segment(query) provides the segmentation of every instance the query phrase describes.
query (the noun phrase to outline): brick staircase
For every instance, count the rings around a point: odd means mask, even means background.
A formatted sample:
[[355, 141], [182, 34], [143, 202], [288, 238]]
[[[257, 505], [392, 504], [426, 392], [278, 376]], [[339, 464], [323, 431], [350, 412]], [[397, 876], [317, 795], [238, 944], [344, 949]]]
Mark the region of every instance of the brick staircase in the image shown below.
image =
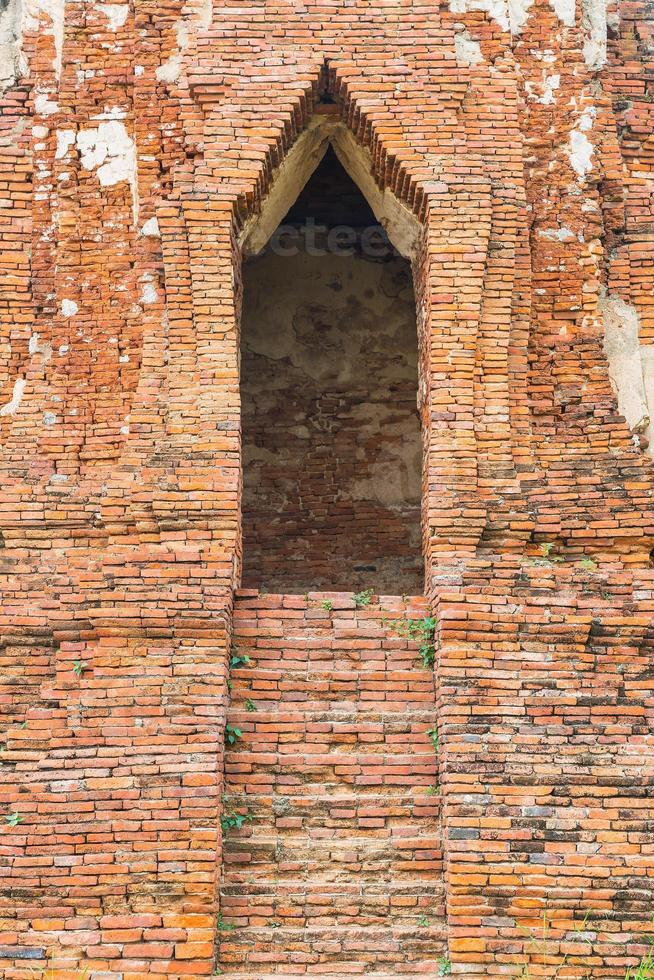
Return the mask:
[[375, 978], [437, 974], [445, 952], [441, 846], [435, 753], [427, 732], [435, 723], [435, 698], [432, 672], [419, 665], [416, 645], [397, 632], [400, 622], [429, 615], [424, 599], [387, 597], [358, 609], [351, 594], [264, 595], [245, 590], [236, 596], [234, 648], [251, 663], [232, 669], [232, 701], [228, 719], [243, 735], [227, 752], [225, 766], [225, 814], [249, 812], [250, 820], [225, 832], [221, 896], [222, 927], [219, 933], [219, 965], [223, 976], [257, 978], [310, 975], [323, 978], [364, 975]]

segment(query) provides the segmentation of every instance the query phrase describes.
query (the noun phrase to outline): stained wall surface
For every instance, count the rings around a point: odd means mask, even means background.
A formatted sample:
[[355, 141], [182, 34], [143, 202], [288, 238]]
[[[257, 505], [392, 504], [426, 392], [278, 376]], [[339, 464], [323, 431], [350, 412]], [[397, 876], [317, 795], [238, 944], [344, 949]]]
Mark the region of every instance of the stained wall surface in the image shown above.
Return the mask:
[[371, 2], [144, 0], [116, 3], [10, 0], [0, 12], [0, 262], [1, 467], [0, 554], [3, 756], [2, 783], [2, 969], [8, 978], [51, 960], [123, 977], [210, 975], [215, 965], [225, 733], [234, 590], [241, 580], [240, 252], [245, 227], [259, 215], [301, 133], [337, 120], [368, 160], [360, 175], [381, 212], [418, 221], [421, 232], [412, 256], [419, 348], [418, 406], [423, 443], [422, 549], [433, 616], [445, 933], [437, 937], [455, 971], [473, 979], [514, 974], [543, 955], [529, 938], [549, 912], [548, 961], [569, 971], [616, 980], [643, 955], [652, 909], [651, 817], [654, 612], [651, 428], [652, 274], [652, 13], [648, 2]]
[[244, 301], [241, 322], [241, 382], [243, 445], [243, 585], [272, 591], [303, 593], [309, 589], [359, 591], [370, 587], [387, 594], [421, 594], [424, 580], [420, 518], [422, 447], [417, 407], [418, 345], [415, 302], [410, 264], [395, 252], [371, 212], [356, 201], [356, 188], [335, 162], [326, 159], [295, 208], [262, 255], [247, 262], [243, 270]]

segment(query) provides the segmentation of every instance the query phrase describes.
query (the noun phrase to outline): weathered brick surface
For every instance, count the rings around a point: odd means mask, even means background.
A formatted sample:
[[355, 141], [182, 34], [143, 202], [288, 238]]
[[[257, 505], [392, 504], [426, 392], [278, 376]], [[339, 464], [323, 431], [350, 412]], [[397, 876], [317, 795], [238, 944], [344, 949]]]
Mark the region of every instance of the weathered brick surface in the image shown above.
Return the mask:
[[[518, 973], [524, 957], [545, 977], [568, 956], [560, 975], [619, 978], [638, 957], [651, 914], [653, 521], [651, 463], [618, 412], [602, 347], [601, 289], [633, 306], [640, 320], [644, 354], [651, 352], [651, 4], [609, 4], [609, 60], [602, 64], [601, 7], [542, 3], [483, 13], [476, 3], [295, 3], [133, 2], [115, 5], [24, 1], [19, 75], [3, 94], [0, 133], [0, 360], [2, 365], [0, 546], [3, 752], [2, 786], [3, 830], [0, 953], [5, 977], [23, 977], [48, 954], [64, 970], [83, 961], [99, 976], [210, 975], [221, 856], [219, 823], [233, 594], [240, 571], [239, 230], [272, 185], [277, 167], [311, 117], [335, 113], [370, 152], [375, 179], [414, 211], [425, 231], [414, 271], [421, 348], [420, 405], [424, 440], [423, 521], [428, 595], [439, 618], [436, 702], [439, 726], [446, 934], [453, 970], [473, 978]], [[293, 899], [291, 918], [301, 918], [326, 849], [299, 851], [309, 890]], [[375, 930], [385, 892], [377, 886], [354, 911], [354, 929]], [[545, 954], [525, 937], [545, 908], [555, 917]], [[390, 957], [406, 942], [421, 962], [400, 918]], [[304, 954], [325, 957], [307, 924]], [[384, 973], [383, 957], [365, 966]]]
[[[236, 602], [233, 639], [239, 656], [248, 656], [251, 662], [234, 670], [229, 722], [243, 735], [225, 754], [225, 811], [252, 817], [238, 830], [228, 830], [220, 892], [225, 925], [238, 927], [222, 933], [218, 961], [228, 975], [366, 973], [375, 968], [390, 974], [437, 972], [437, 957], [445, 954], [442, 853], [436, 755], [427, 732], [436, 725], [433, 672], [416, 664], [416, 645], [401, 635], [407, 620], [427, 616], [426, 600], [390, 598], [357, 610], [351, 594], [310, 594], [307, 598], [243, 592]], [[326, 598], [334, 608], [322, 608]]]

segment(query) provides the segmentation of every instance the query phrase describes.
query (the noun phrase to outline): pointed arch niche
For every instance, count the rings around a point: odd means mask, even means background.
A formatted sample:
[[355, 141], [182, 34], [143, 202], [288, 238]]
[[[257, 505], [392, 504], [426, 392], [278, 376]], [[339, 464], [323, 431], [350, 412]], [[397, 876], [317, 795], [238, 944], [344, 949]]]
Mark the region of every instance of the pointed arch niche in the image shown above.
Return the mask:
[[369, 587], [386, 594], [421, 593], [424, 583], [421, 520], [423, 452], [419, 411], [419, 340], [412, 267], [419, 253], [423, 229], [414, 214], [374, 179], [371, 158], [338, 116], [316, 113], [281, 163], [259, 212], [244, 223], [240, 235], [243, 294], [240, 339], [240, 376], [243, 488], [241, 500], [243, 548], [242, 586], [299, 593], [311, 589], [357, 591]]

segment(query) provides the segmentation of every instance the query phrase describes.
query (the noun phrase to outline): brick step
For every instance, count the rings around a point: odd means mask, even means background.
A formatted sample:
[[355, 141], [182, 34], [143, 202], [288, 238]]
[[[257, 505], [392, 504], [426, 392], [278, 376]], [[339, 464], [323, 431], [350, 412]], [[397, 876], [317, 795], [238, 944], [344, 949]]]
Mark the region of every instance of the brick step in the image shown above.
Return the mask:
[[[329, 648], [319, 639], [303, 640], [301, 649], [278, 648], [273, 649], [248, 647], [239, 644], [232, 648], [240, 655], [250, 657], [250, 664], [235, 666], [232, 670], [232, 677], [239, 677], [245, 672], [255, 669], [274, 676], [281, 670], [280, 665], [284, 664], [283, 675], [312, 676], [329, 671], [349, 673], [355, 672], [361, 677], [377, 674], [385, 676], [393, 672], [416, 675], [417, 682], [430, 682], [431, 670], [422, 666], [417, 649], [398, 644], [390, 645], [380, 639], [370, 641], [370, 646], [360, 650], [345, 650], [339, 647]], [[316, 643], [316, 649], [309, 648], [311, 643]]]
[[335, 965], [345, 961], [350, 965], [357, 964], [365, 973], [365, 968], [373, 965], [390, 966], [399, 963], [409, 964], [419, 973], [431, 968], [436, 975], [438, 968], [438, 958], [444, 947], [444, 927], [442, 922], [433, 922], [422, 927], [388, 924], [382, 928], [375, 926], [314, 926], [306, 928], [280, 927], [244, 928], [221, 934], [219, 959], [222, 966], [228, 969], [231, 963], [261, 968], [264, 964], [273, 974], [277, 968], [300, 963], [311, 967], [321, 964]]
[[246, 822], [240, 830], [230, 830], [229, 834], [241, 835], [248, 834], [248, 827], [254, 827], [253, 833], [259, 832], [262, 827], [268, 827], [271, 834], [300, 827], [309, 838], [314, 830], [326, 835], [333, 832], [352, 832], [409, 826], [412, 821], [419, 820], [427, 826], [438, 818], [440, 813], [440, 797], [436, 794], [417, 791], [413, 787], [396, 794], [377, 795], [373, 793], [363, 796], [361, 792], [328, 796], [266, 795], [226, 794], [226, 812], [248, 813], [253, 823]]
[[[304, 966], [296, 964], [288, 965], [281, 971], [272, 973], [254, 969], [248, 973], [228, 971], [222, 971], [220, 975], [221, 980], [295, 980], [299, 977], [320, 977], [320, 980], [341, 980], [348, 976], [365, 976], [366, 980], [397, 980], [397, 976], [423, 978], [446, 975], [441, 971], [434, 975], [432, 965], [428, 964], [428, 970], [421, 972], [417, 972], [410, 967], [404, 969], [403, 964], [397, 964], [393, 973], [370, 972], [366, 969], [363, 973], [359, 968], [351, 969], [349, 963], [339, 964], [339, 973], [325, 972], [320, 967], [312, 968], [309, 974]], [[436, 966], [441, 967], [438, 960]]]
[[[357, 609], [351, 595], [335, 595], [331, 612], [321, 608], [320, 596], [259, 596], [236, 597], [234, 645], [251, 663], [232, 670], [232, 698], [228, 721], [240, 729], [243, 736], [227, 750], [225, 764], [226, 812], [247, 812], [252, 820], [224, 832], [221, 913], [224, 925], [237, 927], [221, 933], [219, 962], [223, 977], [346, 976], [384, 977], [437, 975], [444, 928], [440, 798], [427, 792], [437, 782], [437, 758], [427, 732], [436, 722], [433, 673], [417, 663], [417, 648], [382, 618], [421, 618], [427, 614], [427, 603], [390, 597]], [[255, 710], [248, 711], [244, 700], [251, 699]]]
[[337, 776], [332, 773], [306, 769], [301, 775], [281, 767], [276, 771], [272, 768], [266, 772], [255, 770], [237, 770], [231, 760], [226, 770], [225, 792], [229, 797], [239, 793], [258, 794], [269, 792], [278, 795], [302, 795], [309, 799], [326, 798], [340, 794], [345, 789], [355, 789], [366, 800], [383, 786], [400, 791], [412, 789], [425, 793], [437, 783], [436, 771], [428, 767], [420, 771], [413, 765], [408, 772], [401, 772], [390, 767], [383, 767], [373, 773], [369, 770], [342, 772]]
[[[229, 713], [238, 715], [238, 720], [251, 725], [256, 717], [257, 723], [268, 722], [272, 724], [281, 722], [291, 725], [300, 722], [339, 722], [343, 724], [351, 720], [354, 725], [361, 722], [395, 720], [401, 719], [408, 722], [419, 723], [425, 722], [428, 728], [436, 719], [436, 707], [433, 701], [413, 705], [407, 701], [373, 701], [369, 700], [361, 701], [346, 699], [341, 701], [313, 699], [294, 702], [265, 701], [259, 697], [252, 697], [252, 690], [247, 689], [239, 691], [232, 690], [233, 701]], [[248, 710], [245, 704], [245, 698], [250, 698], [254, 705], [254, 710]]]
[[385, 925], [391, 917], [396, 924], [422, 927], [422, 916], [440, 916], [444, 914], [443, 886], [428, 879], [418, 882], [390, 881], [382, 887], [375, 883], [361, 882], [326, 888], [302, 882], [279, 882], [272, 886], [261, 884], [244, 884], [225, 886], [221, 889], [220, 906], [223, 920], [241, 927], [267, 925], [271, 920], [286, 926], [305, 927], [330, 924]]
[[393, 701], [404, 705], [408, 702], [418, 707], [422, 704], [433, 705], [433, 679], [422, 671], [420, 677], [412, 676], [411, 670], [365, 671], [343, 670], [336, 667], [330, 671], [320, 670], [308, 671], [263, 670], [256, 667], [238, 669], [231, 671], [232, 695], [235, 700], [247, 697], [267, 705], [282, 703], [364, 700], [369, 701]]
[[[308, 828], [298, 820], [289, 826], [293, 818], [286, 818], [286, 823], [278, 824], [273, 821], [260, 821], [256, 819], [245, 825], [238, 831], [229, 831], [224, 838], [225, 849], [230, 850], [237, 847], [246, 848], [249, 843], [276, 840], [279, 845], [287, 849], [304, 844], [312, 848], [316, 845], [341, 847], [362, 846], [373, 843], [399, 846], [416, 831], [409, 819], [403, 823], [357, 827], [327, 828], [314, 827]], [[438, 821], [435, 816], [431, 821], [423, 820], [421, 829], [425, 836], [422, 840], [438, 837]]]
[[242, 735], [233, 752], [237, 757], [254, 742], [282, 754], [294, 753], [300, 749], [310, 755], [334, 751], [345, 752], [360, 751], [389, 754], [396, 752], [416, 754], [435, 754], [428, 730], [436, 724], [433, 712], [421, 717], [390, 716], [377, 720], [361, 717], [350, 720], [317, 720], [310, 716], [292, 722], [272, 717], [260, 718], [253, 712], [236, 712], [230, 709], [229, 720], [241, 730]]
[[373, 874], [377, 883], [408, 874], [414, 879], [422, 873], [432, 873], [442, 859], [441, 841], [438, 834], [422, 834], [418, 837], [393, 839], [348, 839], [308, 841], [281, 837], [244, 840], [227, 837], [223, 845], [223, 860], [231, 883], [235, 883], [237, 876], [252, 875], [257, 883], [269, 876], [310, 880], [314, 882], [343, 881], [353, 874], [358, 882]]
[[[229, 721], [241, 729], [241, 737], [260, 737], [266, 741], [283, 740], [334, 741], [338, 739], [351, 741], [356, 738], [365, 742], [367, 738], [373, 744], [381, 739], [388, 739], [391, 744], [411, 744], [415, 738], [420, 738], [424, 747], [431, 744], [428, 732], [435, 724], [437, 719], [435, 708], [421, 711], [391, 712], [384, 714], [361, 712], [324, 712], [309, 710], [302, 714], [294, 711], [292, 719], [287, 712], [265, 712], [229, 709]], [[243, 741], [235, 743], [234, 749], [237, 753]]]
[[365, 669], [368, 665], [374, 669], [383, 669], [399, 662], [410, 668], [423, 669], [419, 660], [419, 642], [423, 635], [419, 631], [411, 638], [408, 633], [409, 622], [407, 618], [389, 619], [383, 618], [363, 623], [354, 621], [323, 625], [315, 621], [305, 621], [289, 627], [281, 621], [267, 628], [254, 626], [249, 630], [242, 630], [236, 623], [232, 641], [233, 651], [250, 656], [263, 668], [276, 668], [282, 661], [300, 669], [319, 667], [330, 661], [338, 664]]
[[[413, 972], [410, 967], [404, 970], [402, 964], [398, 964], [393, 973], [370, 972], [350, 969], [350, 963], [339, 964], [339, 973], [323, 972], [322, 968], [312, 969], [309, 974], [302, 965], [293, 964], [285, 967], [284, 971], [272, 973], [262, 972], [258, 969], [248, 973], [228, 971], [221, 971], [221, 980], [297, 980], [297, 977], [320, 977], [320, 980], [342, 980], [346, 976], [365, 976], [366, 980], [397, 980], [397, 976], [426, 978], [436, 976], [431, 970], [431, 964], [426, 972]], [[439, 971], [438, 976], [446, 975]]]

